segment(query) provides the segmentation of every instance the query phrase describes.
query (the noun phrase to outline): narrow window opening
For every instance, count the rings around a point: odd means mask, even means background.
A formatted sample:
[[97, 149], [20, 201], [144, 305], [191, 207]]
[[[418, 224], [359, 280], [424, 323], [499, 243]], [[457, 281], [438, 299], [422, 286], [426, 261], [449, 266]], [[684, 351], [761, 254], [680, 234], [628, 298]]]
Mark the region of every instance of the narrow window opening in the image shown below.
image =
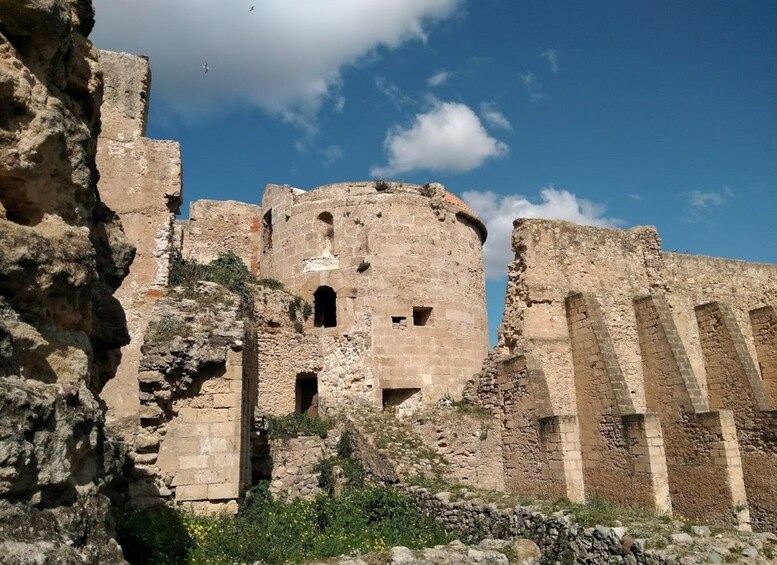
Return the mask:
[[272, 238], [273, 232], [272, 213], [271, 209], [264, 214], [262, 224], [263, 228], [262, 232], [263, 240], [263, 251], [268, 251], [272, 250]]
[[336, 293], [331, 287], [325, 286], [321, 286], [314, 292], [314, 323], [315, 327], [336, 327], [337, 323], [336, 316]]
[[296, 378], [295, 390], [296, 402], [296, 412], [314, 417], [318, 416], [318, 378], [316, 373], [299, 373]]
[[392, 324], [392, 329], [403, 329], [407, 327], [407, 318], [402, 316], [391, 316]]
[[429, 307], [413, 307], [413, 326], [422, 326], [431, 325], [430, 322], [431, 317], [433, 308]]
[[320, 236], [322, 244], [322, 249], [324, 254], [331, 254], [333, 249], [334, 236], [333, 217], [331, 213], [327, 212], [323, 212], [318, 215]]

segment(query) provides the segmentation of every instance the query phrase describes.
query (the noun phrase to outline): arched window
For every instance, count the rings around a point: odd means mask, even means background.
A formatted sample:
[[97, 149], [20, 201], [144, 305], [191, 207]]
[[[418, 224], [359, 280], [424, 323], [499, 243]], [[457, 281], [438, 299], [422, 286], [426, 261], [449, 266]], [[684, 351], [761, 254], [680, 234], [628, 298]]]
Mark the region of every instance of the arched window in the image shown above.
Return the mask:
[[331, 287], [325, 286], [321, 286], [314, 292], [314, 323], [315, 327], [336, 327], [337, 323], [336, 318], [336, 293]]
[[327, 212], [323, 212], [318, 215], [319, 224], [318, 228], [320, 233], [320, 239], [322, 243], [322, 249], [324, 254], [328, 253], [332, 253], [333, 249], [334, 234], [333, 217], [331, 213]]

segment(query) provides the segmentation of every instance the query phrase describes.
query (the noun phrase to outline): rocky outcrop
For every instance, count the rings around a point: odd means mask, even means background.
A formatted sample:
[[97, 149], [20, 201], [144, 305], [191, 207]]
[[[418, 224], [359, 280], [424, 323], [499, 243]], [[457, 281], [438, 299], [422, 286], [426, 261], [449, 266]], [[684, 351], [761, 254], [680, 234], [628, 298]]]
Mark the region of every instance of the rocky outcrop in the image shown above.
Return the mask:
[[95, 157], [102, 84], [93, 47], [86, 38], [93, 24], [93, 10], [89, 0], [0, 0], [0, 414], [0, 553], [4, 562], [110, 563], [123, 561], [121, 551], [112, 537], [106, 497], [100, 492], [107, 479], [113, 447], [104, 439], [102, 410], [95, 397], [115, 366], [115, 350], [128, 340], [123, 311], [111, 295], [127, 272], [135, 250], [125, 240], [117, 217], [98, 199]]

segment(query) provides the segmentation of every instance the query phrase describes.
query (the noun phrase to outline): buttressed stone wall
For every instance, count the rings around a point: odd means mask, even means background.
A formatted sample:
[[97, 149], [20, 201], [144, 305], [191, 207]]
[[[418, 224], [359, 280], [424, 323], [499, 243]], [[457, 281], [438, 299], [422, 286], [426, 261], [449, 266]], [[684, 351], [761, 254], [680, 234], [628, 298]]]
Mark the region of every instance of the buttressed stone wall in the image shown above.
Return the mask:
[[[777, 514], [774, 478], [775, 453], [774, 362], [774, 304], [777, 299], [777, 266], [661, 252], [657, 231], [644, 227], [622, 230], [578, 226], [564, 221], [516, 220], [513, 236], [514, 262], [510, 265], [507, 297], [498, 350], [501, 355], [527, 355], [536, 360], [548, 389], [552, 414], [577, 416], [583, 464], [581, 473], [587, 497], [594, 491], [608, 498], [637, 505], [651, 501], [657, 509], [670, 509], [710, 522], [774, 530]], [[642, 475], [639, 488], [632, 482]]]
[[120, 215], [127, 237], [137, 247], [137, 254], [129, 274], [116, 294], [126, 314], [130, 343], [122, 349], [116, 376], [105, 388], [101, 395], [107, 406], [107, 423], [112, 432], [124, 437], [130, 437], [137, 429], [139, 404], [138, 399], [138, 365], [143, 338], [155, 301], [166, 287], [173, 239], [173, 223], [181, 201], [182, 175], [180, 149], [178, 142], [153, 140], [145, 137], [151, 81], [149, 64], [147, 58], [123, 53], [99, 51], [99, 63], [105, 82], [105, 93], [101, 109], [103, 120], [97, 147], [97, 165], [100, 171], [99, 190], [104, 201]]
[[[488, 347], [485, 306], [482, 246], [486, 234], [484, 226], [463, 203], [439, 185], [418, 186], [389, 183], [362, 182], [326, 185], [307, 192], [287, 186], [267, 185], [262, 202], [261, 275], [280, 280], [292, 291], [313, 304], [314, 312], [304, 327], [320, 338], [323, 364], [320, 382], [341, 383], [341, 379], [326, 376], [349, 365], [358, 366], [364, 381], [359, 387], [363, 397], [372, 402], [398, 406], [420, 402], [432, 403], [447, 394], [459, 398], [465, 382], [480, 369]], [[321, 401], [336, 402], [335, 390], [320, 389]]]

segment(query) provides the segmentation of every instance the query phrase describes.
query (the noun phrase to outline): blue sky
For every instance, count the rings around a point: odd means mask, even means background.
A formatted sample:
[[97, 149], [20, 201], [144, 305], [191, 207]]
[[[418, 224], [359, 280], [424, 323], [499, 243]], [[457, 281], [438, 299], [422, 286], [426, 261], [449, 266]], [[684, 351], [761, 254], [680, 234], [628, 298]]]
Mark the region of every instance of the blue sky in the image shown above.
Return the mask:
[[440, 182], [471, 204], [488, 224], [490, 235], [486, 251], [491, 336], [501, 317], [511, 221], [517, 216], [556, 217], [592, 224], [628, 227], [647, 224], [658, 226], [666, 250], [777, 263], [773, 223], [777, 215], [777, 2], [770, 0], [604, 1], [392, 0], [95, 0], [97, 23], [92, 39], [100, 48], [150, 55], [153, 75], [149, 136], [181, 142], [184, 166], [184, 217], [190, 201], [205, 198], [258, 202], [266, 182], [309, 188], [331, 182], [382, 177], [410, 182]]

